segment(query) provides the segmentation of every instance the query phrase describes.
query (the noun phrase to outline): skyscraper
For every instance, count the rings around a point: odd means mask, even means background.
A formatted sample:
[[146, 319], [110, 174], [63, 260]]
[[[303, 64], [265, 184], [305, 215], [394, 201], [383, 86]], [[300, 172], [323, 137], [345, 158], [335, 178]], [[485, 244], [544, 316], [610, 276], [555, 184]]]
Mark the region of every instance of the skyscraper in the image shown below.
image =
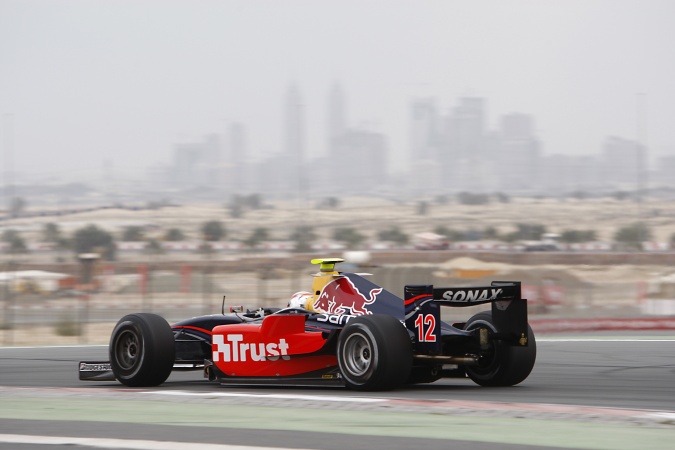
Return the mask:
[[439, 141], [439, 119], [437, 109], [433, 99], [420, 99], [414, 101], [411, 106], [411, 130], [410, 157], [412, 163], [423, 160], [437, 160], [438, 156], [437, 152], [437, 148]]
[[288, 161], [289, 177], [300, 180], [305, 162], [304, 122], [303, 105], [298, 88], [295, 84], [292, 84], [287, 92], [285, 106], [285, 147], [284, 155]]
[[345, 133], [347, 126], [345, 99], [344, 93], [340, 85], [336, 82], [333, 86], [329, 94], [328, 108], [327, 133], [327, 145], [328, 155], [330, 156], [334, 153], [336, 146], [336, 140], [338, 139]]

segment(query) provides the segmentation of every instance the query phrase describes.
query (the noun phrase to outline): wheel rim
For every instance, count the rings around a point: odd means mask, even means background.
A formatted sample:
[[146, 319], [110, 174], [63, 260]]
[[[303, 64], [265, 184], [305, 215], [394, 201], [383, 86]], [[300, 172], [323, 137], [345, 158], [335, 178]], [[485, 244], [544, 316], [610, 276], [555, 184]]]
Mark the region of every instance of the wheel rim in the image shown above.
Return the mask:
[[345, 368], [351, 376], [360, 377], [367, 373], [372, 366], [373, 352], [372, 345], [365, 335], [359, 333], [355, 333], [348, 337], [344, 344], [344, 360]]
[[[466, 370], [478, 376], [488, 376], [494, 372], [498, 366], [497, 353], [494, 341], [491, 341], [487, 350], [481, 352], [478, 365], [476, 366], [468, 366]], [[492, 335], [496, 333], [495, 326], [485, 320], [480, 320], [471, 324], [466, 330], [470, 330], [483, 328], [487, 329], [489, 334]]]
[[115, 348], [115, 353], [117, 361], [121, 369], [126, 370], [133, 369], [139, 360], [141, 349], [141, 344], [137, 334], [133, 331], [127, 330], [120, 334], [117, 340]]

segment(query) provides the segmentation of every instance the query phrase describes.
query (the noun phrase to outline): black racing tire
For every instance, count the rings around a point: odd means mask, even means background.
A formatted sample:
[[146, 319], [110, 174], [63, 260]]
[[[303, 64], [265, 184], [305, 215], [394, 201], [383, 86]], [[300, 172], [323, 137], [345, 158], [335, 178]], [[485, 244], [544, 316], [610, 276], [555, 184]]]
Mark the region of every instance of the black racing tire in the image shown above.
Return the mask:
[[158, 315], [147, 313], [128, 314], [119, 320], [112, 333], [109, 348], [109, 353], [112, 370], [115, 376], [122, 384], [133, 387], [150, 386], [156, 386], [162, 384], [169, 376], [172, 370], [175, 359], [175, 341], [172, 329], [165, 319]]
[[[528, 347], [510, 345], [498, 340], [490, 340], [489, 349], [481, 353], [479, 366], [465, 366], [467, 375], [476, 383], [482, 386], [512, 386], [518, 384], [526, 379], [533, 369], [536, 358], [536, 341], [532, 329], [528, 326]], [[465, 330], [484, 328], [488, 329], [489, 336], [499, 331], [494, 324], [491, 311], [485, 311], [472, 316], [465, 325]]]
[[351, 389], [365, 391], [385, 390], [394, 389], [404, 384], [410, 375], [412, 364], [412, 344], [407, 330], [400, 321], [391, 316], [377, 314], [358, 317], [349, 321], [339, 336], [337, 354], [339, 368], [346, 385]]

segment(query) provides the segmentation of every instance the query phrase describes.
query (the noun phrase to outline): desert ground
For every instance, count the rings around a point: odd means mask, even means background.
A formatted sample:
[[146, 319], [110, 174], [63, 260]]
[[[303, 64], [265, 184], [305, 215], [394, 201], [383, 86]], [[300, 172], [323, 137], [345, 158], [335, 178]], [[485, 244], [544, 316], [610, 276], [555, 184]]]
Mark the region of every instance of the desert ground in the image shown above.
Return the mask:
[[[221, 204], [199, 204], [135, 210], [109, 209], [63, 215], [12, 219], [2, 223], [2, 229], [17, 229], [26, 240], [40, 241], [45, 223], [56, 223], [66, 236], [84, 225], [94, 224], [111, 232], [119, 239], [124, 228], [132, 225], [143, 226], [147, 237], [160, 239], [169, 228], [179, 228], [192, 240], [201, 240], [201, 225], [207, 221], [220, 220], [227, 230], [227, 240], [244, 240], [257, 228], [267, 228], [273, 240], [286, 240], [298, 226], [311, 226], [319, 241], [329, 242], [336, 227], [352, 227], [375, 242], [379, 231], [395, 227], [410, 235], [443, 226], [457, 231], [478, 230], [493, 226], [501, 235], [513, 231], [519, 223], [544, 225], [547, 232], [560, 233], [566, 230], [594, 230], [599, 241], [611, 241], [618, 228], [642, 221], [651, 229], [653, 241], [667, 242], [675, 232], [675, 201], [649, 199], [639, 203], [608, 198], [577, 200], [512, 198], [508, 203], [493, 201], [485, 205], [439, 204], [429, 200], [426, 214], [419, 214], [419, 202], [398, 202], [375, 198], [343, 198], [336, 209], [315, 208], [316, 201], [266, 201], [261, 209], [246, 209], [241, 218], [232, 218], [229, 209]], [[208, 256], [193, 254], [170, 254], [150, 256], [142, 253], [118, 254], [118, 263], [153, 263], [184, 260], [221, 267], [208, 272], [194, 268], [193, 286], [188, 294], [176, 292], [177, 273], [158, 270], [152, 276], [151, 299], [138, 288], [138, 273], [109, 274], [108, 289], [92, 295], [89, 305], [96, 314], [96, 323], [85, 324], [87, 332], [65, 337], [56, 332], [57, 318], [68, 317], [73, 321], [79, 320], [82, 303], [68, 298], [32, 298], [12, 307], [46, 311], [45, 323], [0, 331], [0, 342], [6, 342], [9, 331], [13, 345], [27, 345], [36, 340], [63, 343], [104, 343], [114, 322], [122, 310], [143, 310], [150, 300], [152, 307], [173, 320], [219, 310], [223, 294], [227, 296], [227, 304], [242, 304], [248, 307], [282, 305], [292, 292], [303, 289], [303, 281], [315, 269], [309, 264], [300, 268], [275, 270], [269, 277], [256, 270], [245, 272], [230, 269], [254, 258], [269, 259], [272, 266], [281, 264], [290, 254], [216, 253]], [[544, 254], [534, 263], [522, 264], [501, 255], [501, 261], [491, 261], [483, 255], [460, 255], [449, 253], [445, 259], [425, 261], [426, 252], [416, 254], [415, 264], [392, 261], [370, 270], [378, 283], [395, 292], [405, 282], [463, 285], [486, 282], [490, 279], [518, 279], [529, 285], [531, 296], [546, 286], [559, 286], [564, 295], [557, 305], [533, 308], [533, 314], [560, 316], [625, 316], [651, 314], [645, 303], [649, 298], [675, 298], [675, 268], [666, 264], [651, 264], [643, 258], [637, 264], [629, 253], [607, 264], [563, 264], [547, 261]], [[33, 253], [19, 256], [19, 263], [35, 268], [45, 263], [53, 270], [56, 260], [72, 262], [75, 256], [66, 251], [57, 255]], [[2, 263], [17, 259], [16, 255], [2, 254]], [[306, 257], [343, 256], [330, 252]], [[3, 322], [9, 313], [6, 300], [3, 305]], [[474, 273], [469, 279], [462, 279], [461, 273]]]
[[43, 225], [54, 221], [66, 234], [92, 222], [118, 235], [126, 225], [146, 225], [148, 237], [160, 237], [167, 228], [180, 228], [192, 240], [201, 239], [200, 228], [205, 221], [221, 220], [228, 231], [227, 239], [244, 240], [257, 227], [268, 228], [273, 240], [285, 240], [297, 226], [311, 226], [320, 239], [330, 239], [333, 229], [340, 227], [354, 227], [374, 241], [379, 231], [395, 226], [409, 234], [434, 230], [438, 225], [461, 231], [482, 229], [493, 226], [501, 235], [513, 231], [518, 223], [545, 225], [547, 232], [559, 233], [566, 230], [595, 230], [599, 241], [610, 241], [619, 227], [645, 221], [652, 231], [654, 241], [668, 241], [675, 232], [675, 200], [645, 199], [641, 202], [630, 200], [617, 200], [611, 197], [590, 199], [512, 198], [507, 202], [492, 201], [483, 205], [465, 205], [450, 201], [443, 204], [428, 199], [425, 215], [419, 212], [420, 201], [400, 201], [370, 197], [348, 197], [339, 199], [339, 206], [335, 208], [318, 208], [318, 200], [264, 201], [260, 209], [245, 209], [241, 218], [232, 218], [226, 204], [192, 204], [140, 210], [110, 209], [56, 216], [21, 218], [3, 221], [2, 229], [14, 228], [22, 231], [27, 239], [39, 239]]

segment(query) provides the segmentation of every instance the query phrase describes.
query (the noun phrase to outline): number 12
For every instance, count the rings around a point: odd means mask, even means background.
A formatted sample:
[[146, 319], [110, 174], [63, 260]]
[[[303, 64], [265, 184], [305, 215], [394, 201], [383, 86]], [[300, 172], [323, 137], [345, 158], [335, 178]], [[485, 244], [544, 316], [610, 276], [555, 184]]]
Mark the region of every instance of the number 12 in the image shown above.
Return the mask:
[[[434, 315], [430, 314], [425, 315], [419, 314], [415, 320], [415, 326], [417, 330], [418, 338], [418, 342], [436, 342], [436, 336], [434, 333], [436, 323]], [[424, 329], [425, 326], [427, 326], [426, 333]]]

